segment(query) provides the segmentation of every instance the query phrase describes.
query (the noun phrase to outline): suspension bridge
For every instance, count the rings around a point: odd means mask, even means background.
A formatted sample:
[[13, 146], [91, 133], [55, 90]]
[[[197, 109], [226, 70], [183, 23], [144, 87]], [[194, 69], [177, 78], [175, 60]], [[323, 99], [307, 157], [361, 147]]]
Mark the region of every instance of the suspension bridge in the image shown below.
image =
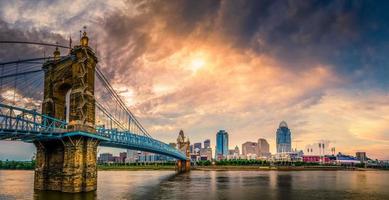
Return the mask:
[[[34, 181], [34, 188], [41, 190], [54, 190], [66, 192], [79, 192], [95, 190], [97, 186], [97, 146], [101, 146], [139, 150], [168, 156], [177, 159], [176, 170], [181, 171], [188, 171], [190, 167], [188, 156], [189, 143], [181, 133], [177, 142], [177, 149], [151, 136], [126, 105], [103, 72], [93, 49], [88, 46], [89, 40], [85, 31], [80, 39], [80, 44], [73, 47], [36, 42], [0, 41], [0, 45], [5, 43], [16, 44], [54, 46], [56, 49], [52, 57], [46, 57], [22, 59], [0, 63], [0, 140], [16, 140], [35, 144], [36, 150], [36, 165]], [[67, 56], [61, 56], [58, 48], [62, 48], [69, 52]]]

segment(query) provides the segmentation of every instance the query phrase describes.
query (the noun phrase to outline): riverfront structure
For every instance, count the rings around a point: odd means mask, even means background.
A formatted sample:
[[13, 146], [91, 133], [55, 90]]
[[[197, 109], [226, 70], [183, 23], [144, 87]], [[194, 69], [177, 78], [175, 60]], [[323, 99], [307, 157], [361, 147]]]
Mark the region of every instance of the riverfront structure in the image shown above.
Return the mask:
[[320, 140], [316, 143], [306, 145], [304, 152], [304, 155], [317, 155], [321, 156], [326, 155], [334, 155], [335, 153], [335, 148], [331, 143], [330, 141], [326, 140]]
[[290, 152], [292, 151], [291, 146], [291, 132], [286, 122], [284, 121], [283, 121], [279, 124], [279, 128], [277, 130], [276, 135], [276, 139], [277, 153], [285, 153]]

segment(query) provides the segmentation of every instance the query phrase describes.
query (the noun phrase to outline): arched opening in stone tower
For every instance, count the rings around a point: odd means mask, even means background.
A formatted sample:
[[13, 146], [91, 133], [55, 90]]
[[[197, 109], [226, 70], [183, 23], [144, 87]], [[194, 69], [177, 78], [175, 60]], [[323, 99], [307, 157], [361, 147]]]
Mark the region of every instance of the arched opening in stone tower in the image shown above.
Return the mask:
[[55, 117], [62, 120], [69, 122], [71, 117], [70, 118], [71, 104], [71, 85], [67, 83], [62, 83], [64, 84], [59, 85], [55, 91], [54, 89], [55, 107]]
[[69, 123], [70, 115], [70, 99], [71, 91], [73, 90], [69, 89], [66, 93], [65, 98], [65, 120], [68, 124]]

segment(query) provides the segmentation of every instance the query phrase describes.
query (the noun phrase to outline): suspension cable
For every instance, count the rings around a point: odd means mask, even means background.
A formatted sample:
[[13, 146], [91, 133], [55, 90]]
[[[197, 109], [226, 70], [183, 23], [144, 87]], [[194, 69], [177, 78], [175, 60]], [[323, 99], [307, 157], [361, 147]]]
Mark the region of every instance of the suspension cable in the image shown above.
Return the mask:
[[27, 44], [36, 45], [47, 46], [58, 47], [62, 48], [71, 49], [69, 48], [71, 47], [62, 45], [46, 43], [37, 42], [21, 41], [0, 41], [0, 44]]
[[0, 80], [1, 79], [7, 78], [20, 76], [24, 75], [36, 73], [38, 72], [42, 72], [43, 71], [41, 68], [40, 70], [36, 70], [24, 72], [21, 72], [12, 74], [4, 75], [0, 76]]
[[102, 82], [105, 88], [110, 92], [112, 96], [116, 101], [122, 108], [130, 117], [136, 124], [138, 128], [139, 128], [141, 132], [149, 137], [151, 137], [151, 136], [147, 131], [140, 123], [130, 110], [128, 108], [120, 97], [113, 88], [111, 84], [110, 84], [108, 80], [102, 72], [98, 66], [96, 66], [96, 73], [98, 77]]
[[[24, 63], [34, 61], [43, 60], [52, 59], [55, 57], [41, 57], [39, 58], [34, 58], [21, 60], [17, 60], [13, 61], [5, 62], [0, 63], [0, 65], [7, 65], [11, 64]], [[62, 59], [67, 57], [69, 56], [61, 56], [60, 59]]]

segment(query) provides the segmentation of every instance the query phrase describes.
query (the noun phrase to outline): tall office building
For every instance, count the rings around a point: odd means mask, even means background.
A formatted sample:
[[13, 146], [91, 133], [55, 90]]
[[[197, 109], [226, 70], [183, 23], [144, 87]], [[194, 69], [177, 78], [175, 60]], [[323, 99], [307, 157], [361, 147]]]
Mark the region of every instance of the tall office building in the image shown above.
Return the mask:
[[261, 157], [266, 157], [270, 156], [269, 145], [269, 144], [266, 140], [266, 139], [261, 138], [259, 139], [258, 140], [258, 151], [257, 155]]
[[224, 130], [219, 130], [216, 135], [216, 154], [216, 159], [223, 159], [227, 157], [228, 153], [228, 133]]
[[212, 148], [202, 148], [200, 151], [200, 160], [212, 160]]
[[210, 144], [210, 139], [206, 139], [204, 142], [204, 148], [206, 149], [211, 147]]
[[242, 154], [246, 156], [251, 154], [252, 155], [257, 155], [258, 149], [257, 151], [258, 145], [258, 144], [254, 142], [248, 142], [250, 141], [243, 143], [242, 146]]
[[356, 155], [357, 159], [361, 161], [362, 162], [368, 161], [367, 160], [366, 152], [356, 152]]
[[138, 159], [138, 154], [141, 153], [136, 150], [133, 150], [127, 149], [127, 155], [126, 162], [129, 163], [133, 163], [137, 161]]
[[276, 133], [276, 137], [277, 153], [282, 153], [291, 152], [291, 132], [286, 122], [284, 121], [282, 121], [279, 126]]
[[127, 156], [127, 152], [122, 152], [120, 153], [119, 154], [119, 163], [125, 163], [126, 161]]
[[199, 153], [202, 147], [202, 143], [200, 142], [198, 143], [194, 143], [193, 146], [193, 152], [195, 153]]
[[114, 161], [114, 157], [113, 156], [111, 153], [101, 153], [99, 157], [98, 158], [98, 162], [101, 163], [105, 163], [112, 162]]

